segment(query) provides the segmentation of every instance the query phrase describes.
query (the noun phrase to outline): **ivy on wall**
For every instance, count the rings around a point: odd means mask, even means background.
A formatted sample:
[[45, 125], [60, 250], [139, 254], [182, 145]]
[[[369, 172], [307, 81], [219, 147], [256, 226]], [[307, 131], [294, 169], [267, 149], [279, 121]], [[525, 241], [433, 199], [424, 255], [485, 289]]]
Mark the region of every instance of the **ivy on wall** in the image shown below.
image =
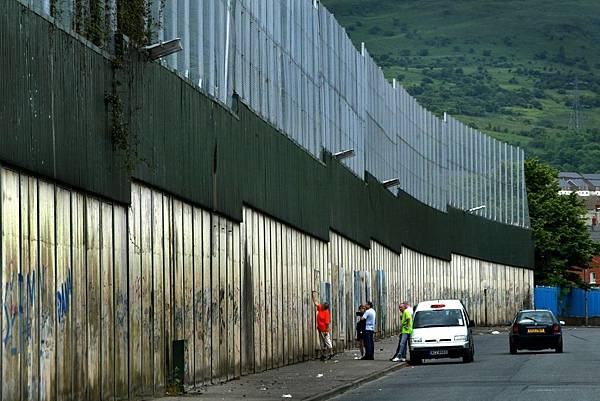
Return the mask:
[[104, 100], [111, 116], [111, 127], [110, 134], [114, 150], [121, 155], [125, 169], [130, 176], [137, 166], [145, 161], [138, 156], [137, 148], [138, 142], [137, 132], [129, 126], [133, 112], [123, 99], [122, 95], [126, 89], [132, 47], [142, 47], [156, 40], [160, 27], [166, 0], [50, 0], [50, 13], [58, 22], [71, 29], [97, 46], [113, 54], [113, 82], [111, 92], [105, 94]]
[[113, 16], [111, 15], [114, 11], [104, 7], [99, 0], [90, 0], [89, 7], [89, 18], [85, 27], [88, 38], [96, 45], [101, 46], [105, 43], [105, 38], [109, 36], [110, 30], [110, 21]]
[[139, 46], [147, 45], [156, 39], [157, 33], [160, 28], [164, 9], [166, 4], [166, 0], [119, 0], [117, 3], [117, 22], [118, 32], [128, 37], [131, 42]]
[[92, 42], [97, 46], [106, 50], [111, 50], [114, 34], [119, 33], [127, 36], [131, 42], [138, 46], [143, 46], [148, 44], [155, 38], [160, 27], [166, 0], [50, 0], [50, 15], [60, 21], [66, 22], [68, 27]]
[[150, 4], [143, 0], [129, 0], [127, 1], [119, 1], [117, 7], [118, 13], [118, 20], [117, 20], [119, 32], [129, 37], [132, 42], [139, 45], [144, 45], [148, 43], [151, 35], [150, 26], [153, 24], [145, 22], [152, 20]]

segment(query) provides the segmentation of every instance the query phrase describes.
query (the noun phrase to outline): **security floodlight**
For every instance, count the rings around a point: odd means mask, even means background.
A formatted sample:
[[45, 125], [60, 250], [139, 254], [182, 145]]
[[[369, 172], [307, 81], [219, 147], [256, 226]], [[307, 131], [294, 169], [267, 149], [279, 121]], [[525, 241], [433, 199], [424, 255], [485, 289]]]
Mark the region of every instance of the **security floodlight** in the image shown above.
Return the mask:
[[144, 50], [149, 60], [152, 61], [159, 59], [180, 51], [183, 50], [180, 38], [176, 38], [165, 42], [161, 42], [147, 46], [143, 47], [142, 50]]
[[393, 178], [395, 179], [391, 179], [383, 181], [382, 183], [384, 187], [389, 189], [389, 188], [400, 185], [400, 182], [398, 178]]
[[474, 207], [467, 210], [467, 212], [471, 213], [482, 209], [486, 208], [486, 205], [479, 205], [481, 206]]
[[356, 154], [355, 153], [354, 149], [350, 149], [342, 151], [333, 154], [334, 158], [335, 156], [338, 160], [342, 161], [341, 160], [352, 157]]

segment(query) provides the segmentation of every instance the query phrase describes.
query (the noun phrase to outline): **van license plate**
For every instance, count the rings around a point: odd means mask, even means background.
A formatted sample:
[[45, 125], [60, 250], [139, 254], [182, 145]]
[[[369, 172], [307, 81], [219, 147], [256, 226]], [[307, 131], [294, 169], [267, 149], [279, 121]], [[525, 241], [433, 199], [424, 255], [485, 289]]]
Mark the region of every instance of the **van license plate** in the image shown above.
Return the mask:
[[448, 350], [433, 350], [428, 353], [432, 356], [446, 355], [448, 354]]

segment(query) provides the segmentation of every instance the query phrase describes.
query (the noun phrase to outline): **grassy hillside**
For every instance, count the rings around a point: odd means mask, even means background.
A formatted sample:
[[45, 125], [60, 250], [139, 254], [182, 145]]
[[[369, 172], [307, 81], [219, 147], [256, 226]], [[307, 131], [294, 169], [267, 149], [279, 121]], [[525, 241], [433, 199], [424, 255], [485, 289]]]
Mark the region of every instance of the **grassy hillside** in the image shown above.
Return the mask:
[[388, 78], [396, 78], [424, 105], [438, 114], [448, 112], [459, 119], [499, 139], [524, 147], [528, 156], [536, 155], [560, 169], [600, 173], [600, 0], [573, 0], [568, 2], [557, 0], [320, 0], [334, 14], [357, 46], [363, 41]]

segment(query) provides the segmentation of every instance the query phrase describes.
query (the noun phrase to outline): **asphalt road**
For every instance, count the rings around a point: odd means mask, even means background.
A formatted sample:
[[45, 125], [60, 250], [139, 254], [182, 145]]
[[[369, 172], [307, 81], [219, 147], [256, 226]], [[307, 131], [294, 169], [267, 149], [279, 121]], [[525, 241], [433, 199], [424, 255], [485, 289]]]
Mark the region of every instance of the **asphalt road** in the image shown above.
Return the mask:
[[334, 400], [426, 400], [438, 401], [465, 400], [483, 401], [500, 400], [554, 400], [569, 401], [600, 400], [600, 328], [565, 328], [563, 334], [564, 354], [556, 354], [553, 350], [532, 352], [521, 351], [516, 355], [509, 355], [508, 334], [502, 333], [498, 335], [487, 334], [475, 336], [476, 355], [473, 363], [465, 364], [459, 359], [451, 359], [431, 361], [426, 360], [423, 366], [408, 367], [334, 398]]

